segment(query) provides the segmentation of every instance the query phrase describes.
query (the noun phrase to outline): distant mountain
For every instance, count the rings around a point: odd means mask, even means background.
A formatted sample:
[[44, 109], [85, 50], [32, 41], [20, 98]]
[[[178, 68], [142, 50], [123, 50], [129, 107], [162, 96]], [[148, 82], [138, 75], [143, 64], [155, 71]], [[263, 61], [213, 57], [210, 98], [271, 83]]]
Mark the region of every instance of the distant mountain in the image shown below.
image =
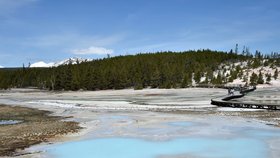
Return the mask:
[[92, 61], [92, 59], [85, 59], [74, 57], [72, 58], [66, 59], [58, 62], [54, 62], [46, 63], [42, 61], [36, 62], [30, 65], [30, 67], [34, 68], [37, 67], [57, 67], [62, 65], [77, 64], [79, 63]]
[[74, 57], [75, 58], [71, 58], [58, 62], [54, 63], [53, 67], [54, 66], [55, 67], [63, 65], [75, 64], [74, 65], [79, 63], [92, 61], [94, 59], [86, 59]]
[[54, 63], [46, 63], [42, 61], [41, 61], [34, 63], [30, 65], [31, 68], [38, 67], [53, 67], [54, 65]]

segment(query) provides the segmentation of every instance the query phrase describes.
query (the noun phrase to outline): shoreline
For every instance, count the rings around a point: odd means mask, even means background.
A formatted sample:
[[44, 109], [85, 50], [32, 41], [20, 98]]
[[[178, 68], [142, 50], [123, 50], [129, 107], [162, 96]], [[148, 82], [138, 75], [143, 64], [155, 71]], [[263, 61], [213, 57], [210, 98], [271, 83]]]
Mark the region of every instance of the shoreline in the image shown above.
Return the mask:
[[38, 110], [33, 108], [20, 107], [18, 106], [0, 105], [0, 120], [19, 120], [19, 123], [13, 124], [0, 125], [0, 156], [17, 156], [21, 155], [21, 151], [29, 147], [43, 142], [47, 142], [52, 139], [59, 136], [64, 135], [68, 133], [74, 133], [81, 129], [77, 123], [72, 121], [65, 121], [66, 118], [58, 116], [51, 116], [51, 112], [47, 111]]

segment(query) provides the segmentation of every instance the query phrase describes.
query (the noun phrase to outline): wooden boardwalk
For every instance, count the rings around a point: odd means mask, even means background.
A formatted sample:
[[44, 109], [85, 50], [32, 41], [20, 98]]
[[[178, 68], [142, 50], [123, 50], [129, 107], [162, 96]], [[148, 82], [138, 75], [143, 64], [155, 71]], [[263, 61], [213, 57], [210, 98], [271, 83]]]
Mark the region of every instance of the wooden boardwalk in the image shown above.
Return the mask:
[[224, 101], [223, 98], [214, 98], [216, 99], [211, 99], [211, 103], [212, 105], [216, 105], [221, 107], [225, 107], [240, 108], [245, 108], [262, 109], [279, 110], [280, 110], [280, 105], [278, 104], [259, 103], [247, 102], [243, 102], [230, 100], [228, 101]]
[[262, 103], [248, 102], [244, 102], [235, 100], [231, 100], [233, 99], [240, 98], [246, 95], [246, 93], [248, 93], [253, 91], [257, 88], [254, 87], [254, 88], [244, 90], [237, 94], [229, 95], [223, 97], [212, 99], [211, 98], [211, 103], [212, 105], [216, 105], [222, 107], [242, 108], [262, 109], [276, 110], [280, 110], [280, 104]]

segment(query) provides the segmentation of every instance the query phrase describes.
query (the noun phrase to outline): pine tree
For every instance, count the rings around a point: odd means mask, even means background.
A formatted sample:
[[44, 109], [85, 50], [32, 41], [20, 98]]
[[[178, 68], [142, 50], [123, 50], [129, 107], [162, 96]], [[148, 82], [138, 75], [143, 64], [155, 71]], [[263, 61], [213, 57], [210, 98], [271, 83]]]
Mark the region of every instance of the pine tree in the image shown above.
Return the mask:
[[189, 74], [185, 74], [181, 85], [181, 88], [185, 88], [189, 86], [190, 86], [192, 81], [191, 80], [191, 75]]
[[269, 84], [271, 80], [271, 74], [266, 74], [266, 83]]
[[278, 69], [276, 69], [273, 77], [274, 77], [275, 81], [277, 79], [279, 74]]
[[53, 85], [54, 89], [52, 90], [60, 90], [64, 89], [64, 86], [62, 74], [56, 74], [56, 76], [54, 80], [54, 87]]
[[158, 69], [154, 69], [156, 70], [152, 73], [151, 80], [151, 87], [154, 88], [158, 88], [160, 84], [160, 73]]
[[260, 70], [258, 77], [257, 84], [263, 84], [264, 82], [263, 76]]
[[216, 81], [217, 79], [216, 84], [222, 84], [223, 81], [221, 73], [219, 72], [216, 79]]
[[250, 85], [257, 85], [258, 75], [253, 72], [250, 78]]
[[209, 83], [209, 79], [208, 74], [205, 75], [205, 79], [204, 83], [207, 84]]
[[194, 75], [194, 79], [197, 84], [199, 84], [201, 80], [201, 73], [200, 72], [196, 72]]

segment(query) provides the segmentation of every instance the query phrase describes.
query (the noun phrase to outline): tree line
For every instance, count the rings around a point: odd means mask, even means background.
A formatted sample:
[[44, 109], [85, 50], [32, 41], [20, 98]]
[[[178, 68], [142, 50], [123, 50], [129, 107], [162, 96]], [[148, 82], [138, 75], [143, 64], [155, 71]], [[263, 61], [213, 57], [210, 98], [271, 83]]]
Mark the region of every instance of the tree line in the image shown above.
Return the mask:
[[[193, 80], [199, 84], [222, 84], [228, 82], [223, 74], [213, 75], [213, 72], [216, 71], [221, 63], [253, 60], [258, 59], [251, 56], [233, 53], [234, 52], [226, 52], [207, 50], [199, 50], [195, 51], [173, 52], [168, 51], [164, 52], [150, 53], [111, 57], [101, 59], [97, 59], [90, 62], [84, 62], [73, 65], [72, 64], [49, 68], [28, 68], [0, 69], [0, 89], [35, 87], [52, 90], [94, 90], [117, 89], [131, 88], [140, 89], [148, 87], [155, 88], [183, 88], [192, 86]], [[202, 82], [201, 82], [202, 77], [206, 79]]]

